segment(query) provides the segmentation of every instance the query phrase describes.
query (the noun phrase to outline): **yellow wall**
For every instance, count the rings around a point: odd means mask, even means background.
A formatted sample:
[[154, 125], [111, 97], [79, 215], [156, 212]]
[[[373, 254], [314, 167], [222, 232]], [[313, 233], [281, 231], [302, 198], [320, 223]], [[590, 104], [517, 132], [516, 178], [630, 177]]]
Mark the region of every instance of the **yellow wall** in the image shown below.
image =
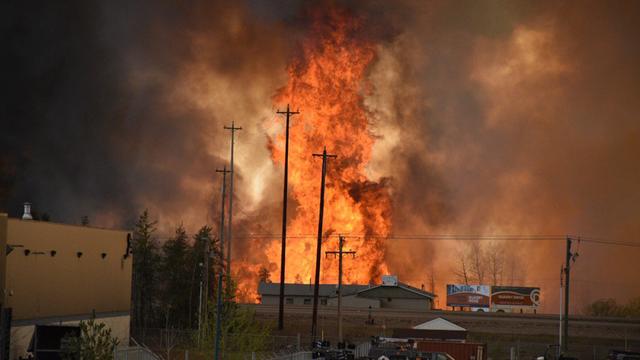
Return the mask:
[[[7, 236], [7, 243], [25, 247], [17, 248], [7, 256], [6, 272], [7, 306], [13, 308], [13, 319], [16, 320], [88, 314], [94, 310], [98, 312], [121, 312], [130, 310], [132, 265], [132, 257], [123, 258], [126, 248], [127, 232], [45, 222], [8, 219]], [[77, 252], [83, 252], [82, 257], [77, 258]], [[25, 257], [25, 249], [32, 251]], [[57, 255], [51, 256], [51, 250], [55, 250]], [[101, 257], [101, 253], [107, 253], [106, 259]]]

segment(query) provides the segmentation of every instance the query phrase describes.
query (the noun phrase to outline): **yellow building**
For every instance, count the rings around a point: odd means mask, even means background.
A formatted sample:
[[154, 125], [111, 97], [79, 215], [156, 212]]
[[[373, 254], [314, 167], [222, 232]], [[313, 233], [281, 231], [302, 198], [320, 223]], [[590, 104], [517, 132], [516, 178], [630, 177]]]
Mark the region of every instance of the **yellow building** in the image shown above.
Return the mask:
[[24, 356], [36, 325], [73, 324], [93, 317], [111, 327], [113, 334], [120, 338], [121, 343], [127, 343], [129, 335], [132, 267], [132, 257], [129, 253], [129, 232], [21, 219], [8, 218], [7, 214], [0, 214], [0, 308], [12, 308], [10, 359]]

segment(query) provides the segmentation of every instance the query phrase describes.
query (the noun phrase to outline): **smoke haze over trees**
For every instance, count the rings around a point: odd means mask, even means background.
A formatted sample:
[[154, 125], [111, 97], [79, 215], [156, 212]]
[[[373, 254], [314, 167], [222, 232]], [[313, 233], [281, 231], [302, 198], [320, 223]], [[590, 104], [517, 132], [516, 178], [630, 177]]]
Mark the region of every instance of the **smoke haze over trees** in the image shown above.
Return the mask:
[[[376, 57], [367, 71], [367, 93], [364, 99], [376, 144], [367, 171], [373, 182], [387, 177], [392, 201], [392, 234], [579, 234], [640, 244], [640, 160], [640, 44], [640, 4], [636, 2], [478, 1], [456, 2], [388, 1], [335, 1], [362, 19], [369, 41], [375, 43]], [[6, 69], [0, 138], [0, 208], [17, 217], [25, 200], [54, 221], [77, 223], [86, 214], [94, 226], [133, 228], [139, 212], [147, 207], [158, 219], [158, 239], [168, 239], [180, 223], [191, 235], [206, 223], [215, 229], [220, 182], [214, 171], [228, 160], [229, 135], [221, 128], [232, 120], [244, 128], [237, 137], [234, 257], [255, 265], [254, 277], [262, 267], [274, 277], [279, 259], [266, 259], [262, 247], [249, 245], [249, 233], [274, 234], [279, 233], [282, 169], [271, 161], [266, 134], [282, 130], [275, 126], [273, 97], [287, 82], [287, 64], [299, 55], [297, 43], [308, 31], [309, 9], [328, 7], [326, 2], [289, 1], [277, 3], [250, 1], [236, 3], [197, 1], [188, 5], [164, 1], [75, 1], [34, 6], [20, 2], [4, 3], [2, 32]], [[555, 311], [564, 243], [551, 241], [505, 241], [498, 252], [489, 251], [490, 243], [462, 244], [456, 241], [391, 239], [385, 242], [385, 260], [400, 279], [418, 286], [433, 277], [440, 293], [445, 283], [457, 281], [462, 258], [469, 281], [497, 282], [542, 287], [542, 301]], [[622, 303], [640, 293], [637, 265], [638, 249], [581, 243], [574, 271], [575, 312], [606, 294]], [[159, 253], [163, 243], [140, 245]], [[467, 256], [469, 246], [483, 249]]]

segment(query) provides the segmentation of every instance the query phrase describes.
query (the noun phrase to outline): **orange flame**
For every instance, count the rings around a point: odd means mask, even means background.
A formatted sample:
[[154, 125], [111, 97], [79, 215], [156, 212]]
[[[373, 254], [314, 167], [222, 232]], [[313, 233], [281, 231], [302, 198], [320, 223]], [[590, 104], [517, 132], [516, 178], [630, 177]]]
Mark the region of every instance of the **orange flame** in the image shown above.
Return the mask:
[[[299, 237], [295, 235], [317, 233], [321, 168], [321, 159], [312, 157], [312, 153], [320, 153], [325, 145], [328, 152], [336, 154], [338, 159], [328, 159], [325, 201], [323, 250], [337, 250], [338, 244], [337, 234], [357, 234], [357, 237], [347, 237], [345, 249], [357, 250], [356, 260], [345, 260], [343, 280], [347, 283], [366, 283], [374, 281], [386, 271], [384, 239], [390, 231], [391, 203], [386, 181], [375, 182], [368, 179], [366, 173], [375, 140], [363, 101], [365, 89], [364, 77], [367, 69], [375, 57], [375, 45], [360, 35], [362, 19], [355, 18], [343, 10], [331, 9], [325, 14], [317, 14], [309, 35], [302, 43], [301, 54], [288, 67], [289, 79], [287, 85], [280, 89], [274, 99], [276, 106], [282, 107], [289, 103], [302, 113], [291, 119], [289, 151], [289, 191], [298, 204], [289, 220], [287, 246], [286, 282], [307, 282], [314, 276], [316, 239], [313, 235]], [[270, 138], [270, 148], [274, 162], [284, 165], [284, 130]], [[322, 259], [321, 282], [337, 282], [337, 266], [334, 261]], [[279, 264], [281, 246], [280, 241], [273, 241], [266, 250], [270, 261]], [[271, 273], [272, 281], [279, 281], [279, 265], [277, 271]], [[272, 122], [283, 123], [282, 118], [272, 118]]]

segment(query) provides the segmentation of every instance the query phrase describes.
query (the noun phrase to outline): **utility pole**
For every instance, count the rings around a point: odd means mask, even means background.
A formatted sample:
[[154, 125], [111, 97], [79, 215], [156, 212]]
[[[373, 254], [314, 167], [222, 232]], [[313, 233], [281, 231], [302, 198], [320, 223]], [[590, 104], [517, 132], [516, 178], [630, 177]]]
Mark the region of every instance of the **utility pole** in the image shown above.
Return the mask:
[[322, 170], [320, 196], [319, 222], [318, 227], [318, 235], [317, 244], [316, 261], [314, 295], [313, 311], [311, 335], [312, 335], [312, 341], [316, 341], [317, 327], [317, 319], [320, 273], [321, 250], [324, 202], [325, 182], [326, 174], [327, 158], [336, 158], [338, 155], [328, 155], [325, 147], [322, 154], [313, 154], [314, 157], [322, 157]]
[[203, 316], [202, 312], [203, 296], [203, 276], [202, 272], [204, 268], [202, 266], [201, 268], [200, 278], [199, 285], [199, 293], [198, 314], [198, 346], [201, 346], [202, 338], [203, 338], [202, 329], [202, 322]]
[[299, 111], [291, 112], [288, 103], [286, 111], [277, 111], [277, 114], [284, 114], [286, 118], [285, 156], [284, 171], [283, 211], [282, 222], [282, 235], [281, 256], [280, 279], [279, 305], [278, 326], [278, 330], [282, 330], [284, 326], [284, 300], [285, 278], [286, 250], [286, 233], [287, 211], [288, 183], [288, 158], [289, 136], [289, 129], [290, 117], [299, 113]]
[[[566, 255], [564, 272], [565, 276], [564, 288], [565, 292], [564, 305], [564, 312], [563, 341], [563, 351], [568, 351], [569, 336], [568, 332], [569, 328], [569, 304], [570, 284], [570, 280], [571, 262], [575, 262], [579, 254], [571, 252], [572, 240], [568, 235], [566, 241]], [[580, 240], [578, 238], [578, 243]]]
[[[209, 275], [211, 264], [210, 266], [210, 261], [212, 254], [211, 243], [212, 242], [208, 241], [205, 243], [205, 247], [203, 263], [203, 268], [201, 274], [201, 302], [203, 305], [204, 312], [201, 314], [203, 317], [203, 324], [205, 324], [201, 329], [201, 336], [203, 339], [206, 335], [208, 328], [206, 324], [208, 324], [208, 311], [209, 289]], [[223, 195], [224, 198], [224, 192]]]
[[224, 126], [224, 129], [231, 130], [231, 134], [230, 175], [229, 205], [228, 235], [227, 246], [227, 262], [226, 266], [227, 280], [227, 294], [230, 295], [231, 293], [231, 252], [232, 230], [233, 203], [234, 189], [234, 149], [235, 131], [243, 129], [240, 127], [235, 127], [233, 120], [230, 127]]
[[557, 350], [556, 355], [559, 358], [563, 349], [563, 305], [564, 299], [563, 295], [564, 281], [563, 276], [564, 278], [564, 265], [562, 264], [560, 268], [560, 277], [559, 300], [559, 340], [558, 345], [559, 345]]
[[343, 342], [342, 319], [341, 303], [342, 293], [342, 285], [343, 263], [343, 255], [351, 255], [355, 258], [356, 251], [343, 251], [344, 241], [344, 236], [339, 235], [339, 251], [325, 251], [326, 255], [338, 255], [339, 263], [338, 289], [338, 334], [339, 342], [342, 343]]
[[224, 258], [224, 221], [226, 176], [230, 171], [224, 167], [223, 170], [217, 170], [215, 171], [223, 174], [221, 209], [220, 234], [220, 244], [221, 262], [219, 268], [217, 295], [216, 327], [215, 342], [215, 347], [214, 360], [220, 360], [221, 327], [222, 308], [222, 288], [224, 272], [224, 266], [223, 262]]

